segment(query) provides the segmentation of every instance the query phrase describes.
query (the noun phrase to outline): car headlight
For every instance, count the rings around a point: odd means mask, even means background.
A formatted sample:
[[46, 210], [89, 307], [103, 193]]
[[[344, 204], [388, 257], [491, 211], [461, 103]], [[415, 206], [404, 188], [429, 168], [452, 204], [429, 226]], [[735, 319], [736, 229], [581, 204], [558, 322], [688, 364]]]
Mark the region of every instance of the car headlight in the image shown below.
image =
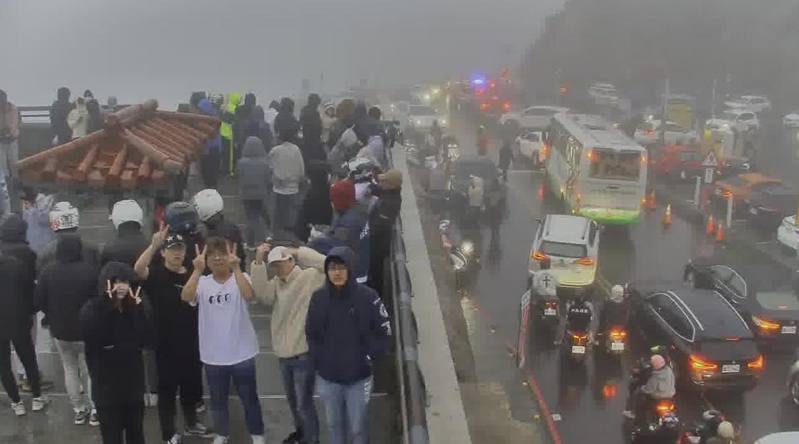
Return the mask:
[[431, 96], [430, 94], [426, 94], [423, 96], [424, 100], [429, 101], [431, 100]]
[[465, 256], [469, 256], [470, 255], [474, 252], [474, 247], [475, 249], [473, 242], [466, 240], [467, 241], [463, 241], [460, 247], [461, 251]]
[[440, 122], [441, 125], [446, 126], [448, 123], [446, 119], [441, 119]]
[[417, 119], [415, 122], [416, 125], [421, 125], [422, 123], [422, 121]]

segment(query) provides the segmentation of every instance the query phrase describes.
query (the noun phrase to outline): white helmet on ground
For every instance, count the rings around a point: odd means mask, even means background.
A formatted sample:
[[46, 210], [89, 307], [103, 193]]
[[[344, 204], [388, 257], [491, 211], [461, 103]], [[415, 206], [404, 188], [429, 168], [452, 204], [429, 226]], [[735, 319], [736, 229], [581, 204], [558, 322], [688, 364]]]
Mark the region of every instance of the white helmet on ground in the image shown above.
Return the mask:
[[142, 209], [136, 201], [131, 199], [117, 201], [113, 207], [110, 218], [116, 230], [120, 225], [126, 222], [135, 222], [142, 226], [144, 216]]
[[623, 302], [625, 291], [624, 287], [621, 285], [614, 285], [611, 290], [610, 300], [616, 303], [620, 303]]
[[55, 232], [65, 230], [79, 228], [79, 212], [77, 208], [73, 206], [70, 202], [63, 201], [54, 204], [49, 214], [50, 229]]
[[204, 189], [197, 193], [194, 197], [192, 202], [196, 209], [200, 221], [205, 222], [214, 216], [222, 212], [224, 208], [224, 205], [222, 197], [216, 189]]

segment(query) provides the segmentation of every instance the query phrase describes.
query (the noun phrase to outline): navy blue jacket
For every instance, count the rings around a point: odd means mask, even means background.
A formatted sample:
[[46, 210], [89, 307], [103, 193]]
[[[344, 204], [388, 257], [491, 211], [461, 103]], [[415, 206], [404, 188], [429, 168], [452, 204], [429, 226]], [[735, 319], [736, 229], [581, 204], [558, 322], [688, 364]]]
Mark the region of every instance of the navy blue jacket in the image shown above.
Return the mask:
[[[371, 376], [373, 362], [383, 356], [389, 350], [391, 331], [390, 321], [386, 309], [377, 293], [369, 287], [357, 283], [351, 272], [344, 288], [337, 290], [328, 279], [325, 285], [314, 293], [311, 300], [306, 322], [306, 335], [315, 369], [319, 376], [328, 381], [340, 384], [351, 384]], [[336, 247], [331, 250], [325, 262], [326, 271], [332, 258], [338, 258], [345, 263], [351, 271], [354, 254], [351, 249], [344, 247]]]

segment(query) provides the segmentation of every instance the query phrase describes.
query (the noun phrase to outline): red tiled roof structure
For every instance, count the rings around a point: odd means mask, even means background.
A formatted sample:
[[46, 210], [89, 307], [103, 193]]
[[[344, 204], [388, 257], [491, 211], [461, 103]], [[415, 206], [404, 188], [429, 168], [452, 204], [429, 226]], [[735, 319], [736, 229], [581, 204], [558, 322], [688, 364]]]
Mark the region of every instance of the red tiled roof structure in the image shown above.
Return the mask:
[[21, 179], [26, 182], [54, 182], [65, 185], [87, 184], [91, 188], [119, 188], [131, 190], [144, 185], [151, 185], [163, 182], [170, 176], [187, 171], [189, 164], [200, 155], [208, 139], [216, 135], [221, 121], [213, 117], [196, 114], [160, 111], [156, 100], [148, 100], [142, 104], [130, 106], [107, 116], [103, 129], [28, 157], [18, 162], [18, 169]]

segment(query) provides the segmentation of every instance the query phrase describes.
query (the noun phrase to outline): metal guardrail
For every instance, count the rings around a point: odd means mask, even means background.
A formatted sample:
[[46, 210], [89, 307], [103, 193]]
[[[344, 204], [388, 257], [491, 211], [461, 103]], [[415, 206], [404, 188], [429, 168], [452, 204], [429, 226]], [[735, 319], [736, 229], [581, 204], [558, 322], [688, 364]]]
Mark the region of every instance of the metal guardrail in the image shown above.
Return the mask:
[[[390, 267], [391, 293], [395, 331], [395, 350], [403, 444], [429, 444], [429, 438], [426, 417], [427, 393], [423, 374], [418, 363], [418, 350], [419, 338], [416, 318], [413, 312], [411, 300], [413, 296], [412, 287], [409, 273], [406, 267], [406, 251], [402, 233], [402, 221], [399, 216], [393, 228], [390, 257]], [[391, 150], [387, 149], [389, 163], [393, 165]]]

